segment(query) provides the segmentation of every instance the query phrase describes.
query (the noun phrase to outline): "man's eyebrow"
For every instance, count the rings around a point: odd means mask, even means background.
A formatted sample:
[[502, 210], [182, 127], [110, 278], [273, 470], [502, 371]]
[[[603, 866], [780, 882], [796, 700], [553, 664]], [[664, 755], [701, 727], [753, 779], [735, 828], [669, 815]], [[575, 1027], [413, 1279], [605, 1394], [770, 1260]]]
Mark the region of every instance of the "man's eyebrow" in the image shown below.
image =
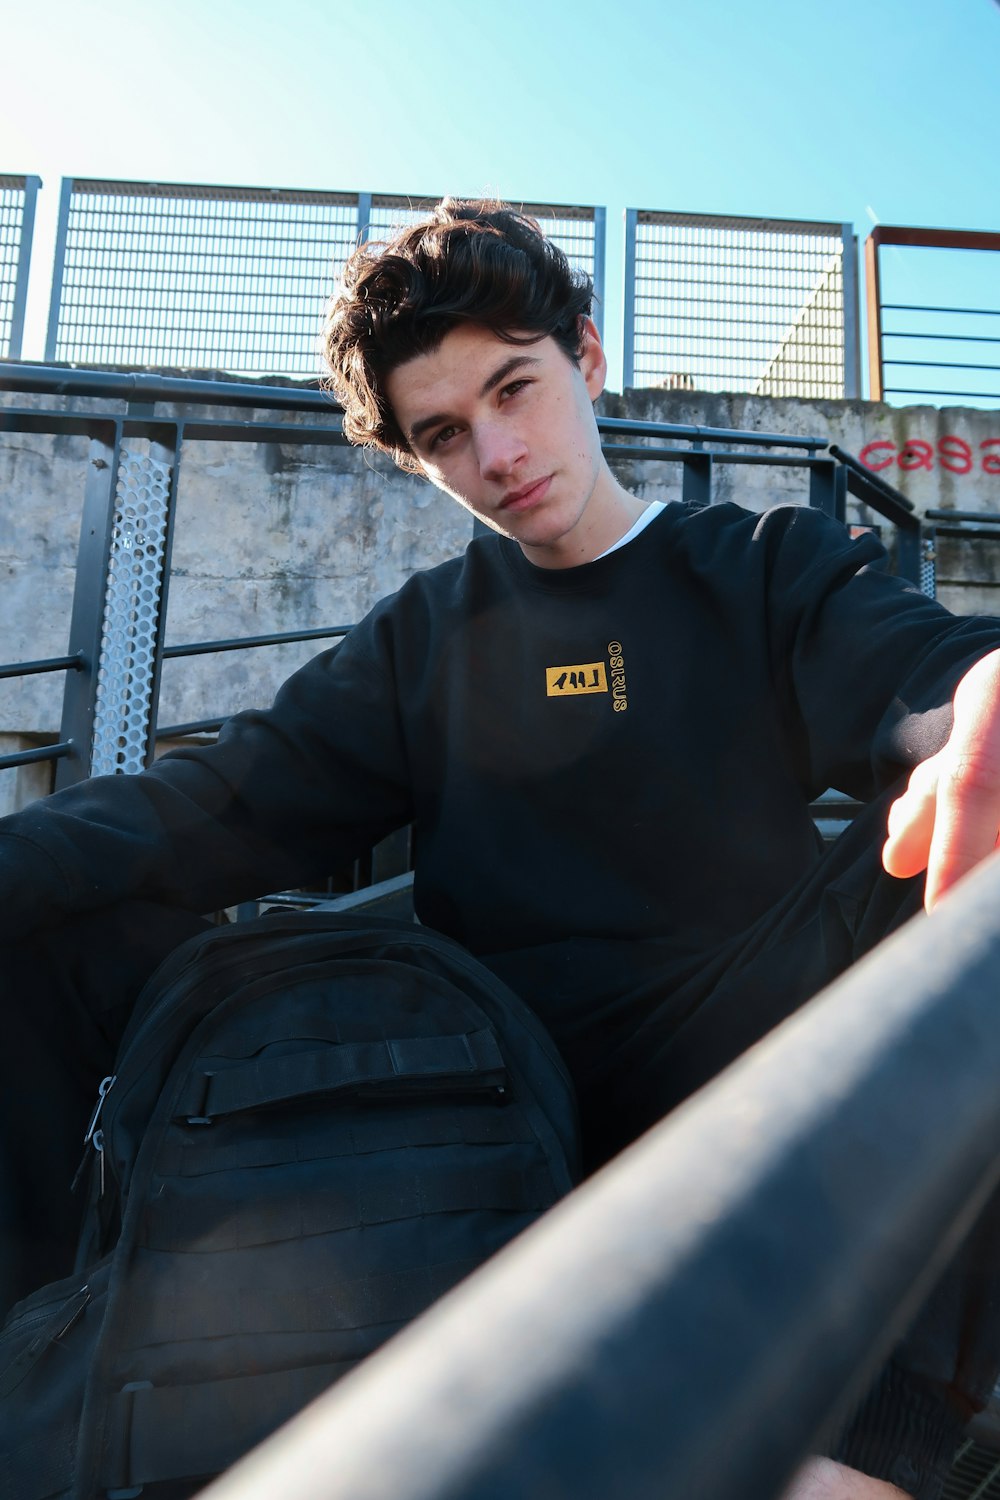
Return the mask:
[[536, 365], [542, 362], [538, 357], [525, 354], [513, 356], [489, 376], [480, 389], [480, 397], [486, 396], [516, 370], [528, 365]]
[[[480, 399], [486, 396], [506, 379], [515, 371], [530, 365], [540, 364], [541, 360], [536, 356], [522, 354], [512, 356], [488, 376], [481, 387], [479, 393]], [[413, 424], [407, 435], [411, 447], [416, 446], [418, 439], [426, 432], [436, 426], [446, 423], [449, 419], [448, 413], [436, 413], [423, 418]]]

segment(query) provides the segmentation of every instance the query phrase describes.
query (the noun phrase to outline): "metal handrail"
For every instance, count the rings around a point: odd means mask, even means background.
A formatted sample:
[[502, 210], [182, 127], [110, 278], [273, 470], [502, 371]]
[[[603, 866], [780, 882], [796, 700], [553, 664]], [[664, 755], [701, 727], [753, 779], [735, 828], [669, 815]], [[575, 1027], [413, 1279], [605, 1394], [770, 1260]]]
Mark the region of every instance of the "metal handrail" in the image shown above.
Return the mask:
[[288, 632], [268, 633], [252, 636], [220, 639], [163, 647], [162, 659], [172, 659], [284, 644], [288, 644], [344, 636], [353, 628], [350, 624]]
[[[161, 442], [168, 433], [175, 450], [181, 439], [344, 443], [340, 414], [327, 394], [312, 385], [273, 385], [148, 374], [81, 370], [23, 362], [0, 364], [0, 390], [122, 402], [124, 413], [0, 409], [0, 430], [67, 431], [99, 438], [103, 447], [95, 463], [110, 481], [121, 437], [131, 431]], [[920, 530], [910, 502], [890, 485], [822, 437], [753, 432], [686, 423], [667, 423], [599, 416], [598, 426], [608, 457], [641, 462], [680, 462], [684, 469], [684, 497], [697, 503], [709, 503], [714, 465], [737, 463], [801, 468], [810, 474], [810, 502], [841, 515], [848, 490], [901, 529], [898, 567], [916, 580], [920, 572], [913, 540]], [[93, 712], [90, 700], [96, 677], [96, 644], [88, 644], [61, 657], [0, 666], [0, 679], [61, 671], [76, 677], [74, 709], [65, 708], [59, 744], [0, 756], [0, 770], [47, 760], [62, 762], [61, 778], [87, 773], [79, 741], [86, 736]], [[157, 646], [156, 664], [185, 657], [344, 637], [351, 627], [349, 624]], [[331, 419], [327, 422], [277, 426], [270, 421], [195, 414], [219, 408], [296, 411]], [[179, 725], [149, 725], [149, 741], [216, 732], [223, 720], [215, 716]], [[76, 631], [74, 643], [97, 642], [100, 611], [87, 605], [89, 625]], [[85, 532], [96, 537], [110, 524], [98, 505]], [[107, 565], [101, 549], [88, 554], [90, 569]], [[159, 415], [157, 406], [181, 407], [182, 416]], [[86, 585], [95, 594], [96, 579]]]
[[993, 860], [964, 882], [930, 918], [913, 921], [782, 1026], [203, 1494], [213, 1500], [502, 1500], [705, 1497], [715, 1500], [774, 1500], [806, 1453], [818, 1451], [869, 1381], [969, 1229], [1000, 1176], [1000, 1031], [995, 1022], [1000, 862]]
[[43, 674], [59, 671], [72, 670], [80, 670], [83, 665], [82, 657], [77, 653], [70, 655], [27, 662], [0, 665], [0, 680], [10, 678]]
[[318, 411], [334, 416], [342, 410], [332, 397], [315, 382], [280, 384], [231, 381], [165, 375], [143, 372], [95, 371], [44, 363], [2, 361], [0, 365], [0, 390], [51, 395], [119, 399], [126, 402], [159, 403], [206, 406], [232, 406], [264, 409]]

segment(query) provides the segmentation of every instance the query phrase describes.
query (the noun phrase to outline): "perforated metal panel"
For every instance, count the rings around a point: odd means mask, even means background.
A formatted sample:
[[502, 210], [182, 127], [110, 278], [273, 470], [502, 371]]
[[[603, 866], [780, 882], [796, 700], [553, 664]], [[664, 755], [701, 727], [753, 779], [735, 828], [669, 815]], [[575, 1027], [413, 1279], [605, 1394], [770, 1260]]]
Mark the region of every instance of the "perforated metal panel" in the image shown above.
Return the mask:
[[171, 471], [167, 465], [135, 446], [121, 450], [107, 584], [102, 644], [99, 662], [93, 736], [92, 774], [136, 773], [144, 769], [155, 667], [155, 651], [167, 529]]
[[920, 589], [923, 594], [931, 598], [936, 598], [936, 564], [937, 556], [935, 539], [925, 537], [922, 543], [920, 569]]

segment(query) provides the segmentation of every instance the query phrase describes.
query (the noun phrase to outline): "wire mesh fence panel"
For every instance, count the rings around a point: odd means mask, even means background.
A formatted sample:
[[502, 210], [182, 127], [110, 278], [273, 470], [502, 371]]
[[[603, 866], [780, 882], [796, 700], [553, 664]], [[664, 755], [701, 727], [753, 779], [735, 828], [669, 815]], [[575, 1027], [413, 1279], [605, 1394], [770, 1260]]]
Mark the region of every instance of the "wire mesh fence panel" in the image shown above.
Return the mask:
[[[574, 269], [584, 270], [594, 281], [596, 299], [595, 320], [600, 328], [604, 291], [606, 214], [604, 207], [527, 203], [519, 203], [514, 206], [537, 221], [544, 234], [563, 250]], [[428, 216], [439, 198], [380, 194], [372, 196], [368, 219], [370, 240], [385, 240], [396, 230], [416, 223]]]
[[35, 202], [40, 180], [36, 177], [0, 174], [0, 356], [20, 357]]
[[77, 180], [64, 184], [47, 358], [76, 363], [209, 369], [249, 375], [315, 376], [319, 369], [318, 344], [323, 311], [339, 270], [359, 236], [358, 194]]
[[626, 274], [625, 385], [673, 389], [746, 392], [768, 396], [839, 397], [852, 393], [857, 318], [854, 235], [842, 224], [739, 218], [629, 210], [627, 216]]
[[[434, 200], [385, 195], [98, 181], [64, 181], [46, 358], [53, 360], [102, 365], [143, 365], [225, 371], [247, 375], [316, 376], [320, 367], [318, 348], [323, 312], [348, 256], [362, 234], [376, 239], [426, 214]], [[526, 205], [578, 265], [603, 278], [603, 210]]]

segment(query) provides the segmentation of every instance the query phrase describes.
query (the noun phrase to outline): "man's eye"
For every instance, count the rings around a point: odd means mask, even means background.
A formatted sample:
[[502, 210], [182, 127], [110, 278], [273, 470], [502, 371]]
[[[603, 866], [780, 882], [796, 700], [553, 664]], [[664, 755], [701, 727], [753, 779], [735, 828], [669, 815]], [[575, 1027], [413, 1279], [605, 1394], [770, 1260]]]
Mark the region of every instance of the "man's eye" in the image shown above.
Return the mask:
[[453, 425], [440, 429], [433, 437], [431, 441], [431, 448], [433, 449], [447, 443], [456, 433], [458, 429]]
[[532, 383], [529, 379], [522, 378], [513, 381], [503, 387], [503, 396], [506, 397], [518, 394], [523, 389]]

